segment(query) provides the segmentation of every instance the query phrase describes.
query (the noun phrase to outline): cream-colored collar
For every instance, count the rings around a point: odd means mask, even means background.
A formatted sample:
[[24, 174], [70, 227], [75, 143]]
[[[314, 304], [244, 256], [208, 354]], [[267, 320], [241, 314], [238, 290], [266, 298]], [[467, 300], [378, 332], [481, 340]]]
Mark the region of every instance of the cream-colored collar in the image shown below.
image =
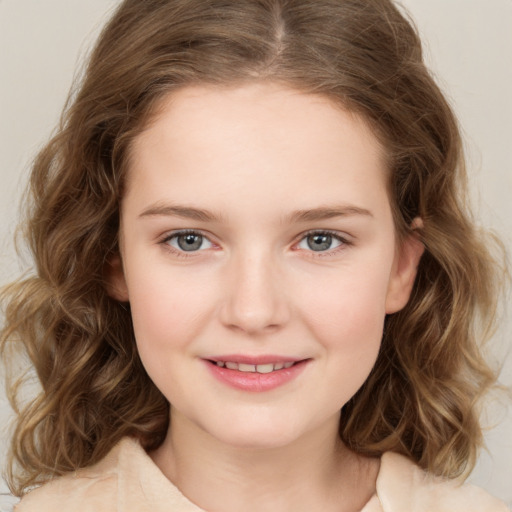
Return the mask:
[[[205, 512], [184, 496], [163, 474], [136, 440], [125, 438], [98, 464], [59, 478], [29, 493], [14, 510], [18, 512], [54, 512], [58, 511], [75, 512]], [[500, 501], [494, 498], [478, 487], [461, 484], [457, 481], [440, 479], [427, 474], [405, 457], [392, 453], [387, 453], [382, 456], [375, 494], [361, 512], [507, 512], [508, 508]]]

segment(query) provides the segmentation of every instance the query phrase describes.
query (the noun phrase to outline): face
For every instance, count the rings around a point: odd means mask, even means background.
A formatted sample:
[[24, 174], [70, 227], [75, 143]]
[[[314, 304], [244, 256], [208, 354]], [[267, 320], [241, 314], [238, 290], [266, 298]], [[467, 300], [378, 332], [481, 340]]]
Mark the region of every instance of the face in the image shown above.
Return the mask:
[[126, 191], [121, 210], [121, 260], [115, 262], [111, 281], [112, 295], [130, 303], [138, 349], [149, 376], [171, 403], [171, 418], [194, 426], [221, 442], [237, 446], [283, 446], [338, 422], [341, 408], [363, 384], [376, 360], [380, 345], [385, 315], [403, 307], [408, 299], [421, 249], [415, 239], [397, 243], [387, 191], [387, 173], [382, 148], [362, 119], [333, 105], [326, 99], [269, 84], [231, 88], [193, 87], [176, 92], [165, 99], [159, 114], [133, 144]]

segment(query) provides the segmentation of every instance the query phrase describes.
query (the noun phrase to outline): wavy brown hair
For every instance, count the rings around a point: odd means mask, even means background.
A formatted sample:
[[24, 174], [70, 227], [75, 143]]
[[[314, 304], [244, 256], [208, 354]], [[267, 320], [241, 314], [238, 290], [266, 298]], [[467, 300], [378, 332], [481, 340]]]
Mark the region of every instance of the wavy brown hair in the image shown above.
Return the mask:
[[257, 80], [279, 82], [304, 92], [322, 95], [367, 119], [386, 150], [390, 169], [390, 194], [397, 232], [405, 237], [415, 216], [424, 222], [418, 233], [426, 248], [411, 298], [406, 308], [386, 319], [381, 353], [367, 382], [343, 409], [339, 435], [357, 453], [377, 456], [388, 450], [403, 453], [433, 473], [454, 476], [471, 469], [482, 437], [478, 419], [478, 400], [495, 381], [495, 375], [483, 359], [481, 346], [493, 318], [496, 293], [496, 267], [483, 234], [476, 228], [465, 206], [465, 171], [458, 126], [451, 109], [423, 63], [420, 40], [410, 21], [388, 0], [124, 0], [103, 30], [80, 83], [70, 97], [57, 133], [37, 157], [33, 166], [25, 236], [35, 261], [35, 271], [7, 287], [3, 293], [5, 324], [1, 336], [3, 358], [12, 364], [11, 348], [27, 353], [42, 388], [34, 400], [22, 406], [17, 399], [17, 387], [11, 383], [10, 397], [18, 414], [11, 448], [9, 482], [16, 495], [53, 477], [97, 462], [124, 436], [136, 436], [147, 450], [158, 447], [167, 433], [169, 405], [147, 375], [137, 354], [129, 307], [109, 297], [105, 278], [110, 259], [118, 253], [119, 210], [131, 142], [146, 126], [164, 95], [191, 84], [237, 85]]

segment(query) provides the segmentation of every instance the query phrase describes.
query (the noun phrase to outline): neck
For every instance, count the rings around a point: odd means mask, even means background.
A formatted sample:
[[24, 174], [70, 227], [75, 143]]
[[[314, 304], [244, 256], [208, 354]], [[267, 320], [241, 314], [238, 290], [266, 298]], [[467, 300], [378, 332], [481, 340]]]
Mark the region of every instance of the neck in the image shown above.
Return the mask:
[[314, 510], [359, 511], [374, 493], [376, 476], [378, 471], [378, 461], [359, 457], [345, 447], [338, 437], [339, 416], [319, 430], [312, 432], [288, 445], [266, 448], [231, 446], [219, 441], [174, 411], [169, 432], [162, 446], [150, 455], [167, 477], [192, 501], [205, 510], [217, 512], [246, 511], [307, 511]]

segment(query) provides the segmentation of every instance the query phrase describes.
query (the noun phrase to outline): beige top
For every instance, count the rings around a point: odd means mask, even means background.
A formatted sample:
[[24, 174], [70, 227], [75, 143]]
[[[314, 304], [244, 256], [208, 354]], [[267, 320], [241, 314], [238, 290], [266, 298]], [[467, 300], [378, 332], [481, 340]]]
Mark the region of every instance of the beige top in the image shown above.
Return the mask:
[[[29, 493], [15, 508], [16, 512], [205, 512], [186, 498], [163, 474], [139, 444], [133, 439], [125, 438], [98, 464], [56, 479]], [[376, 484], [376, 493], [360, 512], [508, 512], [506, 505], [476, 486], [458, 484], [454, 481], [435, 478], [427, 474], [403, 456], [388, 452], [382, 456], [381, 465]]]

